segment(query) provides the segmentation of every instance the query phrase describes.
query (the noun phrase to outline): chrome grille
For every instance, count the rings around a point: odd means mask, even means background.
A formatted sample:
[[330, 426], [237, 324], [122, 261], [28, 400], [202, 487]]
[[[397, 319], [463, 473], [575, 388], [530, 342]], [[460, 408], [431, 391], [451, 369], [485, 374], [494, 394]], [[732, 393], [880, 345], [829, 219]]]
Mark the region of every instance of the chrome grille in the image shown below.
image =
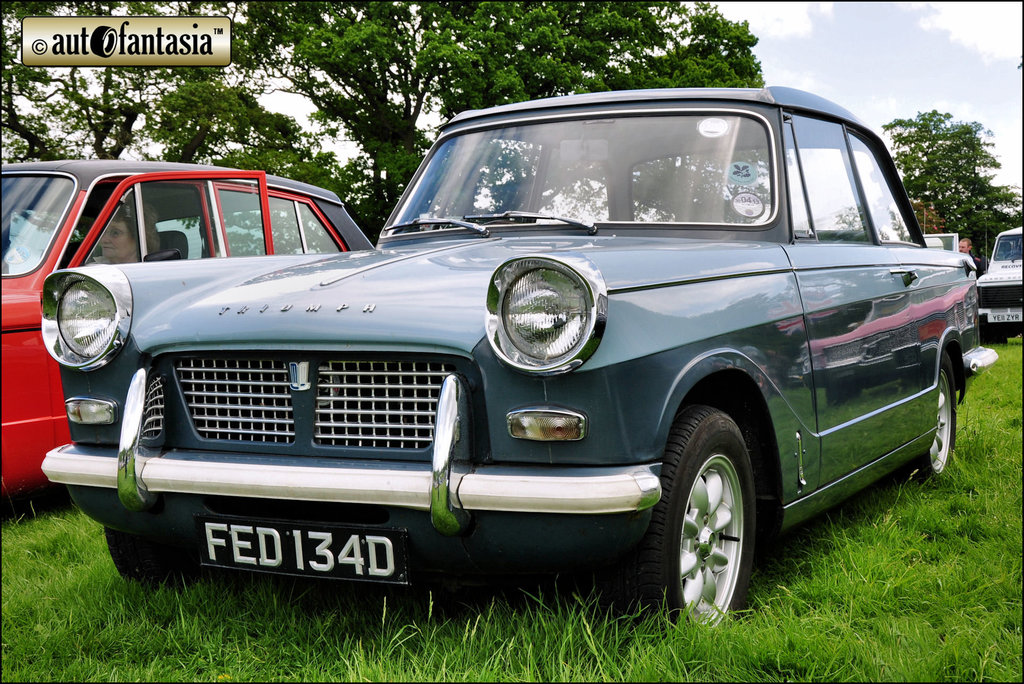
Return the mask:
[[162, 376], [157, 376], [152, 379], [147, 389], [141, 437], [147, 439], [157, 438], [163, 430], [164, 418], [164, 384]]
[[318, 371], [317, 398], [314, 437], [316, 443], [325, 445], [417, 449], [429, 446], [433, 441], [435, 413], [441, 386], [446, 376], [454, 372], [454, 367], [443, 363], [379, 361], [332, 361], [321, 364]]
[[179, 359], [175, 366], [195, 429], [202, 437], [210, 439], [275, 443], [290, 443], [294, 441], [295, 427], [287, 366], [284, 362], [264, 359]]

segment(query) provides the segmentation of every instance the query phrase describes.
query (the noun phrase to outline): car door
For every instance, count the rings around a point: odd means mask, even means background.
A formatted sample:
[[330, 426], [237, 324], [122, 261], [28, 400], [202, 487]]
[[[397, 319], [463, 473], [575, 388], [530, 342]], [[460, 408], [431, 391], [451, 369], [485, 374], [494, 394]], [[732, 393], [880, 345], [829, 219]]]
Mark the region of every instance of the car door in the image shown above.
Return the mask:
[[964, 260], [957, 251], [928, 249], [916, 242], [911, 232], [911, 208], [899, 198], [906, 198], [894, 169], [888, 163], [888, 154], [860, 135], [852, 132], [849, 137], [855, 165], [871, 221], [881, 243], [888, 247], [900, 264], [899, 271], [904, 280], [909, 301], [907, 306], [908, 326], [904, 329], [902, 346], [907, 374], [905, 380], [910, 397], [905, 417], [907, 435], [917, 437], [935, 428], [934, 407], [942, 345], [947, 335], [954, 331], [958, 335], [974, 325], [971, 302], [975, 295], [964, 269]]
[[794, 114], [786, 120], [786, 137], [795, 243], [786, 247], [799, 284], [809, 342], [821, 460], [820, 485], [824, 486], [905, 444], [919, 434], [909, 420], [915, 408], [911, 400], [919, 390], [920, 346], [910, 313], [912, 278], [902, 267], [893, 249], [879, 241], [870, 222], [844, 128], [841, 124]]

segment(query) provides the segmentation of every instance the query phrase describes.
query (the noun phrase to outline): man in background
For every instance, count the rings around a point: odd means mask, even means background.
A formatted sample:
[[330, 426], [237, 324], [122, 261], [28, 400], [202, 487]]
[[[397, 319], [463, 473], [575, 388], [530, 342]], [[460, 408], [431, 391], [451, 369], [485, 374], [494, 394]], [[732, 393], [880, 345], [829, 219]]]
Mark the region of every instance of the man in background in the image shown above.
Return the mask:
[[984, 256], [979, 257], [973, 253], [973, 248], [972, 241], [968, 238], [965, 237], [959, 241], [959, 252], [970, 255], [974, 261], [977, 271], [977, 278], [983, 275], [987, 269], [987, 260]]

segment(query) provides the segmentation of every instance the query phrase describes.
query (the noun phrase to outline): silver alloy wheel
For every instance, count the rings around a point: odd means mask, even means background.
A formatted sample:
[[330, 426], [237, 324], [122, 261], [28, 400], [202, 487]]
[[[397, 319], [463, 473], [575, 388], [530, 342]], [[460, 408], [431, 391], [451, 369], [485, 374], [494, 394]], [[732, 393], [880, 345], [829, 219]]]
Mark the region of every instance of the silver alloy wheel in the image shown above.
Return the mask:
[[744, 515], [739, 476], [731, 461], [725, 455], [713, 454], [702, 466], [688, 497], [680, 542], [680, 581], [686, 610], [691, 616], [702, 622], [717, 623], [723, 617], [731, 602], [741, 568], [740, 561]]
[[937, 415], [937, 425], [933, 443], [929, 452], [933, 473], [941, 473], [945, 467], [948, 460], [951, 441], [953, 399], [951, 395], [950, 382], [945, 370], [939, 372], [939, 391]]

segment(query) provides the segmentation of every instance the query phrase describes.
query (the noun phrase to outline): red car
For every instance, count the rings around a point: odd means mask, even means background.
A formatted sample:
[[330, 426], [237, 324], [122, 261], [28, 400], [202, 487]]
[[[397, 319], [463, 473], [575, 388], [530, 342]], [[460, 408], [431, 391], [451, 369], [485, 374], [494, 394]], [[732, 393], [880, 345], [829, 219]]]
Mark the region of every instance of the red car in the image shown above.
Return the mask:
[[2, 493], [4, 497], [31, 492], [50, 484], [39, 468], [46, 451], [70, 440], [58, 367], [45, 351], [40, 333], [40, 297], [44, 278], [56, 269], [90, 264], [273, 254], [329, 253], [373, 248], [336, 195], [328, 190], [255, 171], [175, 163], [89, 160], [8, 164], [2, 167], [2, 371]]

